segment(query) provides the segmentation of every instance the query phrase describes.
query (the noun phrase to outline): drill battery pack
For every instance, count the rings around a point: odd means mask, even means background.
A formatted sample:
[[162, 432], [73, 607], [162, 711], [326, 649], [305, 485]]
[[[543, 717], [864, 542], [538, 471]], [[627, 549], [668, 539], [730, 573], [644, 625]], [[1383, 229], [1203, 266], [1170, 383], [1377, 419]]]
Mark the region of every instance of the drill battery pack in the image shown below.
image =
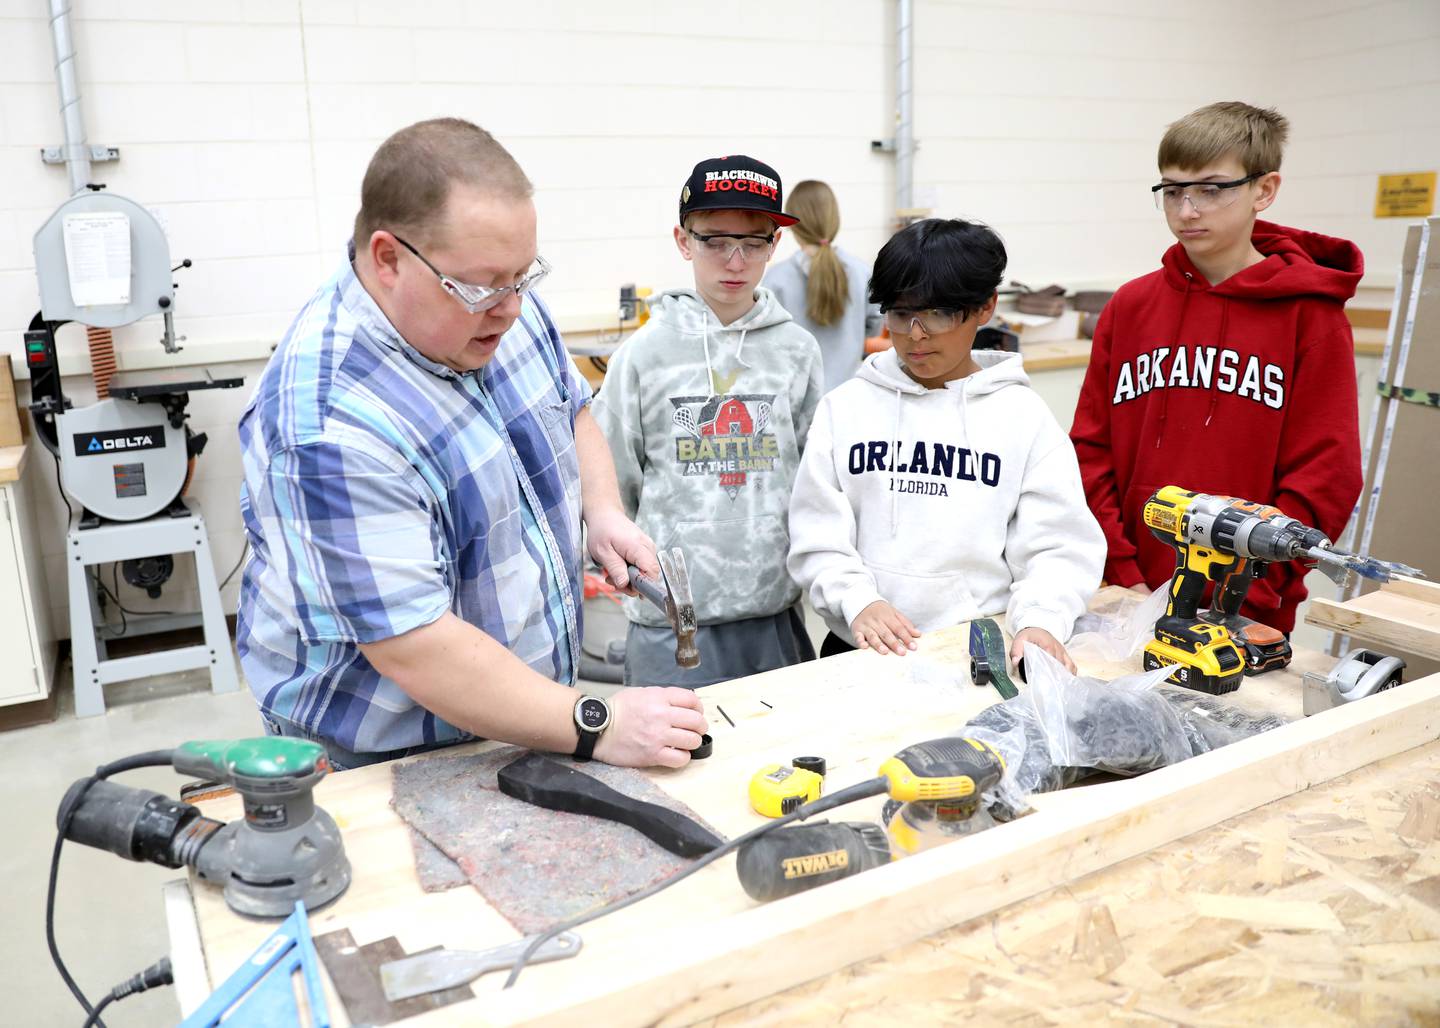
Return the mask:
[[1220, 695], [1235, 691], [1240, 685], [1246, 669], [1246, 662], [1240, 648], [1223, 627], [1202, 622], [1195, 622], [1178, 627], [1164, 625], [1168, 618], [1161, 618], [1156, 627], [1156, 637], [1145, 644], [1142, 662], [1145, 670], [1152, 670], [1170, 665], [1177, 665], [1166, 681], [1212, 695]]
[[1236, 614], [1227, 615], [1213, 609], [1201, 613], [1202, 620], [1225, 628], [1242, 652], [1245, 663], [1244, 673], [1249, 677], [1273, 670], [1282, 669], [1290, 664], [1293, 656], [1293, 650], [1286, 636], [1274, 628]]

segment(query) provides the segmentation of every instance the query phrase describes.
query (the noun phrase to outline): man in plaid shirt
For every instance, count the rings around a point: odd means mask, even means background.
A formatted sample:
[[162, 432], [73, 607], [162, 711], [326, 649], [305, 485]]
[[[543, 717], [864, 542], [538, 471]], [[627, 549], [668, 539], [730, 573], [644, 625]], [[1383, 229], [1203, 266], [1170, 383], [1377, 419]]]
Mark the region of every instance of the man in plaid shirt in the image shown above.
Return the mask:
[[[337, 768], [351, 767], [480, 737], [570, 754], [583, 739], [574, 682], [579, 661], [581, 523], [591, 555], [617, 585], [627, 586], [626, 562], [658, 575], [653, 543], [623, 513], [608, 448], [588, 408], [591, 395], [533, 288], [549, 269], [537, 252], [532, 185], [510, 155], [484, 130], [456, 118], [411, 125], [383, 143], [367, 168], [349, 261], [319, 289], [296, 319], [267, 367], [240, 424], [245, 476], [240, 502], [253, 554], [244, 571], [237, 633], [242, 664], [269, 731], [322, 741]], [[624, 689], [609, 700], [609, 726], [583, 748], [597, 759], [628, 766], [683, 766], [707, 727], [694, 693], [683, 688]]]

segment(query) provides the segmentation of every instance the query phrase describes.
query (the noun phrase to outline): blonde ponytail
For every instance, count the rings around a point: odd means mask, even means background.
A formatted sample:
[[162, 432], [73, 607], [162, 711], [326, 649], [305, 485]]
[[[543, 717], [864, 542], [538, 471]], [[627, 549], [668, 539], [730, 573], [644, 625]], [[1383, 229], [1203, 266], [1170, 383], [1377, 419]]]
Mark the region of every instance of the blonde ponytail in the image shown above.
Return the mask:
[[843, 315], [848, 297], [848, 280], [846, 272], [832, 245], [840, 226], [838, 205], [830, 186], [818, 180], [806, 180], [797, 184], [789, 193], [786, 212], [800, 220], [791, 228], [801, 243], [818, 247], [812, 258], [807, 285], [807, 315], [817, 325], [828, 326], [837, 322]]

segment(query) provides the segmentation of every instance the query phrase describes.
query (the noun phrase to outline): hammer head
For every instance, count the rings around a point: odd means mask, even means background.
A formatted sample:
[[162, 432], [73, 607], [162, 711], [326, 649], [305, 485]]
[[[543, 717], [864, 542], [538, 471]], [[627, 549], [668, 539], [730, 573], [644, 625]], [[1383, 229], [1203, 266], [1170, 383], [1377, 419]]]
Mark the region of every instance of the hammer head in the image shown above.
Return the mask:
[[697, 623], [688, 571], [682, 551], [677, 547], [670, 550], [661, 550], [657, 554], [667, 589], [666, 613], [676, 634], [676, 664], [683, 668], [694, 668], [700, 666], [700, 655], [695, 644]]

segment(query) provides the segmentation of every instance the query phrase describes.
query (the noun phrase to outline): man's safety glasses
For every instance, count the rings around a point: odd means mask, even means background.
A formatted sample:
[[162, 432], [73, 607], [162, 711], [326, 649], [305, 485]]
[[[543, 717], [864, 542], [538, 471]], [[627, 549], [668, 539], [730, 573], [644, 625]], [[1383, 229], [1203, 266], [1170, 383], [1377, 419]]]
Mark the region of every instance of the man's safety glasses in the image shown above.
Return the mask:
[[1238, 198], [1237, 188], [1256, 180], [1266, 174], [1262, 172], [1249, 175], [1240, 179], [1222, 182], [1177, 182], [1161, 183], [1151, 187], [1157, 209], [1176, 212], [1181, 210], [1187, 198], [1195, 211], [1202, 212], [1231, 206]]
[[758, 260], [768, 260], [774, 250], [775, 240], [774, 235], [746, 234], [735, 235], [723, 234], [700, 234], [687, 229], [688, 234], [699, 243], [699, 250], [708, 257], [727, 262], [738, 252], [746, 263]]
[[496, 288], [474, 285], [462, 282], [440, 271], [413, 246], [397, 235], [395, 239], [413, 254], [438, 277], [444, 289], [470, 313], [475, 314], [488, 310], [503, 302], [511, 294], [522, 296], [536, 287], [551, 272], [551, 267], [545, 259], [537, 255], [534, 262], [516, 284]]

